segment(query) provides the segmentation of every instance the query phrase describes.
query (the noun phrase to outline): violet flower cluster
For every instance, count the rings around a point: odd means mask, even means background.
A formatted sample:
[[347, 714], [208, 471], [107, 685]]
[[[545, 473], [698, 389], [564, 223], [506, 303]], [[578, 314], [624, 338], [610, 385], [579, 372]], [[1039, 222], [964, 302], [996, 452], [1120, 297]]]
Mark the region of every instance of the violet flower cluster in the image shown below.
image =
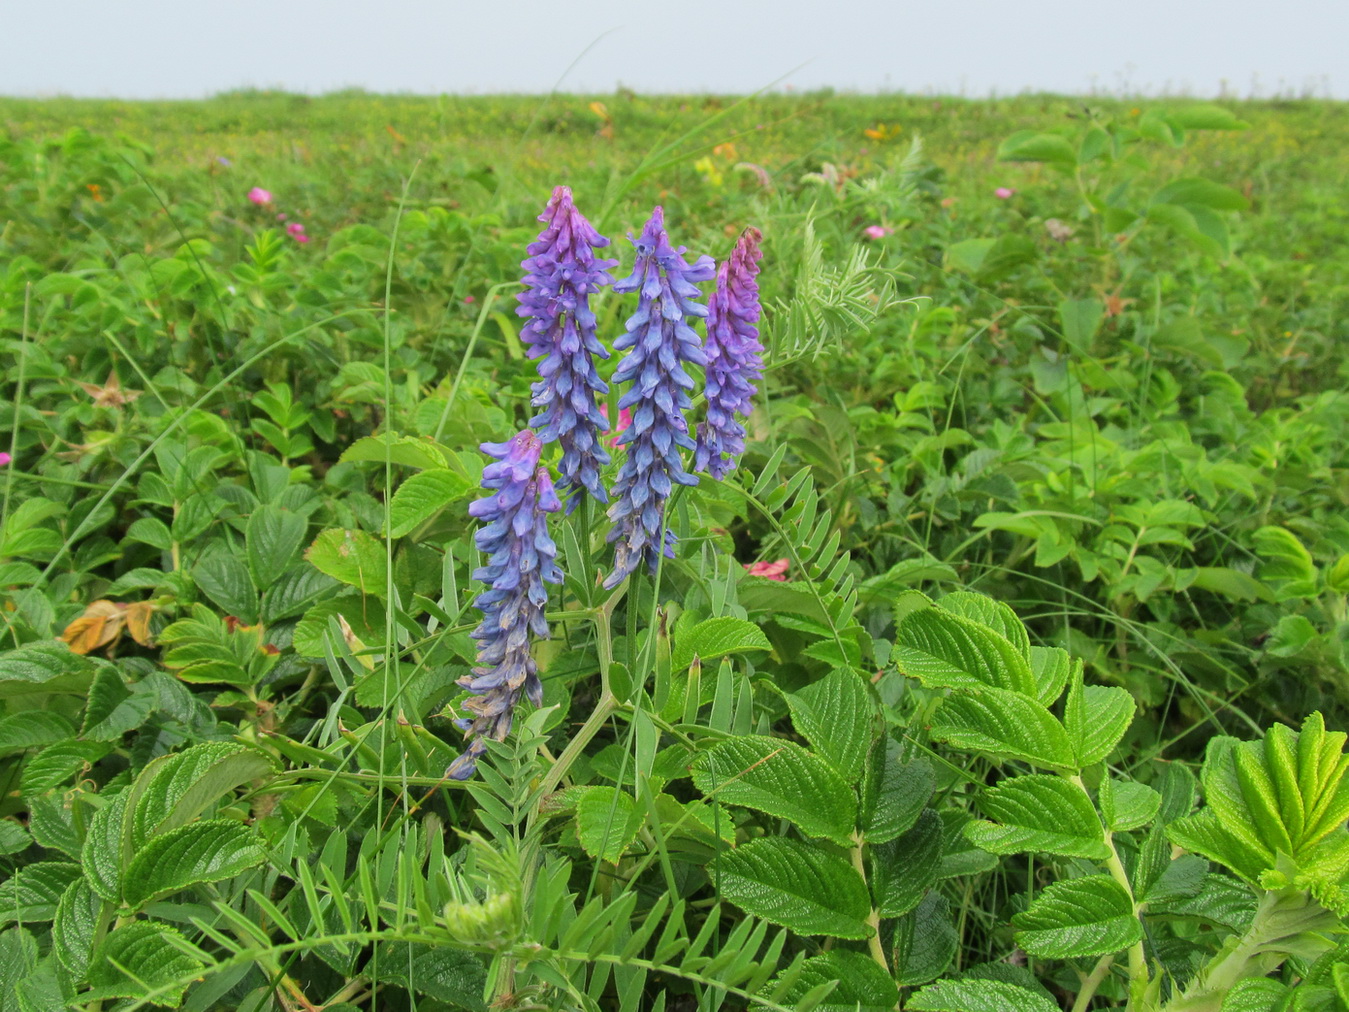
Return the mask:
[[632, 422], [619, 440], [628, 450], [614, 486], [615, 501], [607, 513], [614, 524], [607, 538], [616, 543], [614, 567], [602, 585], [613, 589], [645, 560], [654, 572], [662, 552], [673, 557], [673, 534], [665, 529], [664, 507], [675, 483], [694, 486], [698, 480], [685, 471], [680, 449], [695, 449], [683, 414], [689, 409], [694, 382], [682, 366], [686, 363], [706, 366], [707, 358], [687, 320], [707, 316], [707, 308], [693, 301], [701, 294], [696, 284], [714, 277], [715, 263], [706, 255], [689, 264], [683, 259], [684, 247], [672, 248], [664, 227], [663, 209], [657, 207], [635, 243], [636, 261], [632, 275], [612, 285], [616, 293], [638, 292], [638, 309], [626, 322], [626, 332], [615, 341], [615, 350], [631, 349], [614, 373], [614, 382], [632, 382], [618, 406], [632, 410]]
[[762, 376], [763, 349], [756, 324], [761, 313], [757, 280], [762, 233], [752, 226], [741, 234], [729, 259], [720, 265], [716, 288], [708, 304], [706, 355], [706, 420], [698, 426], [694, 470], [708, 473], [716, 480], [722, 480], [734, 469], [744, 449], [745, 429], [735, 416], [749, 417], [757, 382]]
[[566, 496], [569, 513], [583, 492], [602, 504], [608, 501], [599, 470], [611, 460], [599, 441], [607, 426], [596, 399], [609, 390], [596, 371], [595, 358], [609, 358], [596, 336], [596, 318], [589, 305], [590, 296], [613, 281], [606, 269], [617, 265], [617, 260], [597, 259], [593, 250], [610, 245], [610, 240], [600, 235], [575, 207], [569, 186], [557, 186], [539, 219], [547, 225], [537, 240], [526, 248], [530, 257], [523, 262], [525, 290], [519, 295], [518, 315], [529, 319], [520, 333], [531, 358], [537, 358], [540, 378], [533, 386], [533, 404], [544, 409], [530, 421], [544, 443], [559, 441], [561, 449], [559, 490]]
[[474, 601], [484, 618], [472, 634], [478, 645], [477, 667], [457, 683], [475, 694], [462, 705], [474, 717], [455, 721], [470, 740], [466, 750], [445, 772], [450, 779], [467, 780], [475, 772], [477, 760], [486, 751], [485, 739], [504, 740], [511, 726], [514, 709], [522, 695], [538, 706], [542, 700], [542, 687], [530, 649], [532, 636], [547, 639], [550, 632], [544, 616], [548, 593], [546, 583], [561, 583], [562, 575], [555, 563], [557, 549], [547, 530], [547, 515], [562, 508], [547, 468], [538, 465], [543, 444], [535, 433], [524, 430], [505, 443], [483, 443], [481, 449], [496, 460], [484, 469], [482, 486], [494, 494], [470, 504], [469, 514], [483, 522], [474, 538], [478, 548], [488, 555], [487, 564], [473, 571], [473, 577], [489, 587]]

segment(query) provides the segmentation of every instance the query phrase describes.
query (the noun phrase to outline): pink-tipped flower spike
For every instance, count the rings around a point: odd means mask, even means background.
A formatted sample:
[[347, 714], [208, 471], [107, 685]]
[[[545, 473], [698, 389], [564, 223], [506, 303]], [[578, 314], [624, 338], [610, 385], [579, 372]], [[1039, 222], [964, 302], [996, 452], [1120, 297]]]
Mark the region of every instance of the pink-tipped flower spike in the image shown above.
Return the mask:
[[247, 193], [247, 199], [256, 205], [263, 206], [272, 204], [273, 200], [273, 195], [268, 191], [260, 187], [255, 186]]
[[994, 192], [995, 197], [1002, 200], [1006, 200], [1015, 195], [1016, 190], [1008, 187], [999, 187]]

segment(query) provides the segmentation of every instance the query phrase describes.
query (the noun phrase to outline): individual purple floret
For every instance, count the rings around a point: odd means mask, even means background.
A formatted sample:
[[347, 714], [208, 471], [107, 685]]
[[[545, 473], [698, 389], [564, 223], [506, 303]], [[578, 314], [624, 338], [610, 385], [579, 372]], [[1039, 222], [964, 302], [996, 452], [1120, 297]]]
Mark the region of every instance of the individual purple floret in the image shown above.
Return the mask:
[[628, 448], [614, 487], [614, 502], [607, 513], [614, 523], [607, 540], [616, 542], [614, 568], [604, 582], [606, 588], [615, 587], [645, 560], [654, 572], [662, 551], [672, 558], [674, 535], [667, 531], [662, 542], [665, 503], [675, 483], [694, 486], [698, 480], [685, 471], [680, 450], [694, 448], [684, 416], [694, 384], [682, 363], [707, 364], [701, 343], [685, 318], [707, 316], [707, 308], [692, 301], [701, 294], [696, 284], [714, 277], [715, 261], [704, 255], [690, 266], [683, 258], [685, 247], [672, 248], [664, 228], [663, 210], [658, 206], [635, 243], [636, 261], [632, 275], [614, 284], [614, 292], [640, 292], [638, 310], [626, 321], [626, 333], [615, 342], [615, 349], [631, 349], [614, 373], [613, 381], [633, 383], [618, 403], [620, 408], [631, 408], [632, 422], [619, 441]]
[[597, 406], [597, 397], [609, 391], [595, 369], [595, 355], [605, 359], [609, 355], [596, 338], [596, 319], [588, 304], [590, 296], [613, 281], [606, 269], [617, 265], [617, 260], [596, 259], [593, 250], [610, 245], [575, 208], [569, 186], [557, 186], [539, 219], [547, 224], [537, 241], [527, 247], [530, 257], [523, 262], [525, 290], [519, 295], [517, 314], [528, 319], [520, 335], [532, 358], [538, 358], [539, 380], [533, 386], [533, 404], [544, 409], [530, 421], [544, 443], [561, 442], [559, 490], [567, 496], [569, 513], [583, 491], [602, 503], [609, 501], [600, 479], [600, 468], [611, 460], [599, 441], [607, 425]]
[[751, 226], [742, 233], [729, 260], [720, 265], [715, 292], [709, 297], [706, 345], [706, 420], [698, 426], [694, 470], [709, 473], [718, 481], [733, 471], [744, 448], [745, 429], [735, 416], [749, 417], [757, 382], [762, 376], [762, 347], [756, 325], [761, 312], [757, 279], [762, 233]]
[[511, 727], [513, 711], [523, 693], [536, 706], [542, 702], [542, 687], [530, 650], [531, 636], [547, 639], [549, 630], [544, 614], [548, 593], [545, 583], [561, 583], [562, 575], [555, 563], [556, 545], [547, 533], [547, 515], [562, 508], [547, 469], [538, 464], [543, 443], [535, 433], [524, 430], [505, 443], [483, 443], [480, 449], [497, 460], [484, 468], [482, 486], [494, 494], [470, 504], [469, 513], [482, 522], [475, 536], [477, 548], [488, 555], [487, 564], [473, 571], [473, 577], [489, 586], [474, 602], [484, 618], [472, 634], [478, 645], [477, 667], [457, 684], [475, 693], [462, 707], [474, 717], [455, 721], [471, 741], [466, 750], [446, 771], [447, 778], [465, 781], [475, 773], [477, 759], [485, 752], [485, 738], [504, 740]]

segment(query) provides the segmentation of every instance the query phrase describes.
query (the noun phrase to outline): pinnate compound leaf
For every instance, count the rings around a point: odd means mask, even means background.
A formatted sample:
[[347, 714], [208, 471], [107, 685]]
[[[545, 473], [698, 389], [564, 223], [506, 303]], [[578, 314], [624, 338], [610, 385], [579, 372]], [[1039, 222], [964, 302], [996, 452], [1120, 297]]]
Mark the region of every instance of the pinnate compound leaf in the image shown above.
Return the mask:
[[718, 802], [752, 808], [792, 822], [807, 836], [825, 837], [848, 846], [856, 817], [854, 794], [846, 781], [828, 764], [794, 743], [772, 738], [753, 736], [726, 739], [694, 760], [693, 779], [698, 789]]
[[[791, 1008], [809, 992], [826, 983], [837, 982], [837, 986], [822, 1003], [815, 1006], [816, 1012], [891, 1012], [899, 1001], [898, 989], [893, 980], [868, 956], [862, 953], [839, 949], [806, 959], [795, 983], [782, 995], [775, 1000], [780, 1004]], [[766, 990], [772, 991], [771, 983]]]
[[977, 690], [991, 687], [1035, 697], [1036, 689], [1028, 658], [1006, 639], [983, 624], [937, 608], [923, 608], [906, 616], [899, 624], [895, 654], [900, 670], [930, 687]]
[[1008, 982], [983, 979], [949, 980], [926, 986], [910, 998], [905, 1007], [916, 1012], [1059, 1012], [1058, 1007], [1042, 994]]
[[866, 940], [873, 933], [866, 921], [872, 905], [864, 881], [846, 861], [821, 849], [786, 837], [763, 837], [736, 848], [722, 857], [720, 871], [720, 895], [753, 915], [802, 934]]
[[869, 755], [860, 790], [859, 826], [867, 841], [874, 844], [888, 842], [908, 830], [915, 822], [931, 797], [935, 788], [935, 774], [929, 761], [922, 757], [905, 760], [903, 747], [887, 735], [874, 742]]
[[1077, 768], [1085, 768], [1103, 760], [1111, 754], [1131, 724], [1136, 708], [1135, 700], [1125, 689], [1117, 687], [1087, 686], [1083, 684], [1081, 666], [1077, 665], [1070, 680], [1064, 711], [1064, 725], [1073, 749]]
[[871, 887], [876, 907], [882, 917], [901, 917], [916, 908], [932, 885], [937, 881], [942, 855], [943, 823], [935, 811], [926, 809], [911, 829], [891, 841], [871, 848]]
[[1006, 779], [980, 796], [977, 804], [990, 821], [976, 820], [966, 825], [964, 831], [967, 838], [982, 850], [1001, 855], [1034, 851], [1104, 861], [1109, 855], [1100, 820], [1084, 792], [1062, 777], [1034, 774]]
[[409, 534], [465, 495], [473, 488], [468, 479], [446, 468], [437, 468], [423, 471], [408, 478], [399, 486], [390, 503], [390, 537], [400, 538]]
[[94, 988], [80, 996], [84, 1002], [137, 997], [156, 991], [153, 1003], [172, 1007], [178, 1006], [189, 982], [205, 967], [205, 961], [183, 950], [191, 948], [181, 934], [169, 926], [146, 920], [137, 920], [108, 934], [90, 959], [88, 981]]
[[250, 830], [240, 823], [228, 820], [205, 820], [191, 823], [155, 836], [136, 852], [126, 872], [123, 888], [123, 899], [136, 909], [153, 899], [165, 896], [193, 885], [228, 879], [263, 861], [265, 856]]
[[1094, 875], [1081, 878], [1053, 883], [1036, 898], [1028, 909], [1012, 918], [1016, 942], [1030, 954], [1045, 958], [1066, 959], [1098, 956], [1128, 948], [1142, 938], [1142, 929], [1127, 892], [1108, 875]]
[[930, 733], [932, 738], [945, 742], [957, 748], [985, 753], [996, 758], [1020, 760], [1040, 767], [1061, 770], [1076, 769], [1075, 755], [1064, 727], [1041, 703], [1020, 693], [998, 689], [985, 689], [977, 693], [957, 694], [946, 699], [934, 718]]
[[275, 770], [272, 761], [262, 753], [236, 743], [206, 742], [154, 760], [145, 767], [130, 790], [134, 805], [129, 835], [130, 849], [139, 849], [155, 833], [166, 832], [188, 823], [211, 805], [241, 785], [270, 775]]
[[875, 710], [861, 674], [852, 669], [836, 668], [824, 678], [787, 697], [794, 727], [826, 761], [850, 783], [855, 783], [862, 774]]
[[581, 845], [588, 855], [613, 863], [617, 861], [636, 838], [643, 822], [643, 816], [631, 794], [605, 786], [584, 787], [577, 802], [576, 818]]
[[49, 921], [54, 917], [62, 894], [71, 884], [82, 877], [79, 865], [68, 862], [38, 862], [20, 867], [11, 875], [0, 882], [0, 929], [12, 923], [26, 924]]
[[677, 672], [689, 667], [695, 657], [700, 658], [705, 667], [709, 662], [731, 654], [771, 650], [771, 645], [760, 627], [753, 622], [733, 617], [720, 617], [702, 621], [677, 636], [672, 651], [672, 669]]

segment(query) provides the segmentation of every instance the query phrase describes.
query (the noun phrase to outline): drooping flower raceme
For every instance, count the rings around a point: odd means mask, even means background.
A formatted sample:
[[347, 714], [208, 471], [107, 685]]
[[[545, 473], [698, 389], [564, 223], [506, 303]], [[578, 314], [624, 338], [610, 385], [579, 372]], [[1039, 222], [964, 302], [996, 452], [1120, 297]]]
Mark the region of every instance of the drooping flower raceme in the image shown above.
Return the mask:
[[757, 382], [762, 376], [762, 350], [757, 325], [761, 310], [756, 276], [759, 270], [761, 232], [751, 226], [742, 233], [730, 257], [719, 269], [716, 288], [709, 300], [706, 348], [706, 420], [698, 426], [694, 469], [721, 480], [734, 469], [744, 448], [745, 429], [735, 416], [749, 416]]
[[684, 247], [672, 248], [664, 228], [663, 210], [658, 206], [635, 242], [637, 259], [632, 275], [613, 284], [615, 292], [639, 292], [638, 310], [626, 321], [626, 333], [615, 341], [616, 350], [630, 349], [614, 373], [614, 381], [633, 384], [619, 401], [619, 407], [632, 410], [632, 422], [619, 439], [628, 450], [614, 486], [614, 502], [607, 513], [614, 524], [607, 538], [616, 543], [614, 568], [604, 582], [606, 588], [615, 587], [645, 560], [654, 571], [662, 551], [672, 557], [673, 534], [666, 531], [662, 542], [665, 504], [675, 483], [693, 485], [698, 480], [685, 471], [680, 449], [694, 449], [684, 416], [694, 383], [683, 368], [684, 362], [704, 366], [708, 361], [688, 319], [707, 316], [707, 308], [692, 301], [700, 295], [697, 283], [711, 279], [716, 271], [712, 258], [702, 255], [691, 266], [683, 259]]
[[527, 247], [530, 257], [523, 262], [525, 290], [519, 295], [518, 316], [529, 318], [520, 335], [532, 358], [537, 358], [540, 380], [533, 385], [533, 404], [544, 409], [531, 421], [544, 444], [556, 440], [561, 444], [559, 489], [566, 495], [570, 512], [582, 492], [602, 503], [608, 501], [599, 470], [611, 459], [600, 443], [600, 435], [607, 427], [596, 400], [609, 390], [596, 371], [595, 358], [609, 356], [596, 337], [596, 318], [589, 305], [590, 296], [613, 281], [607, 270], [618, 261], [595, 258], [594, 250], [610, 245], [575, 208], [569, 187], [557, 186], [540, 218], [546, 226], [537, 241]]
[[543, 442], [527, 429], [503, 444], [483, 443], [481, 449], [496, 460], [484, 469], [482, 485], [494, 494], [473, 503], [468, 511], [482, 523], [474, 537], [478, 548], [488, 556], [487, 563], [472, 574], [489, 587], [474, 602], [484, 618], [472, 635], [478, 643], [477, 667], [458, 683], [475, 694], [462, 705], [474, 717], [455, 721], [471, 740], [466, 750], [447, 770], [446, 776], [462, 781], [474, 775], [478, 758], [486, 751], [484, 739], [504, 740], [511, 727], [513, 712], [522, 694], [537, 706], [542, 702], [542, 687], [530, 649], [531, 637], [548, 638], [548, 627], [544, 615], [548, 594], [546, 583], [561, 583], [562, 575], [555, 562], [557, 548], [547, 532], [547, 515], [562, 508], [547, 469], [538, 465]]

